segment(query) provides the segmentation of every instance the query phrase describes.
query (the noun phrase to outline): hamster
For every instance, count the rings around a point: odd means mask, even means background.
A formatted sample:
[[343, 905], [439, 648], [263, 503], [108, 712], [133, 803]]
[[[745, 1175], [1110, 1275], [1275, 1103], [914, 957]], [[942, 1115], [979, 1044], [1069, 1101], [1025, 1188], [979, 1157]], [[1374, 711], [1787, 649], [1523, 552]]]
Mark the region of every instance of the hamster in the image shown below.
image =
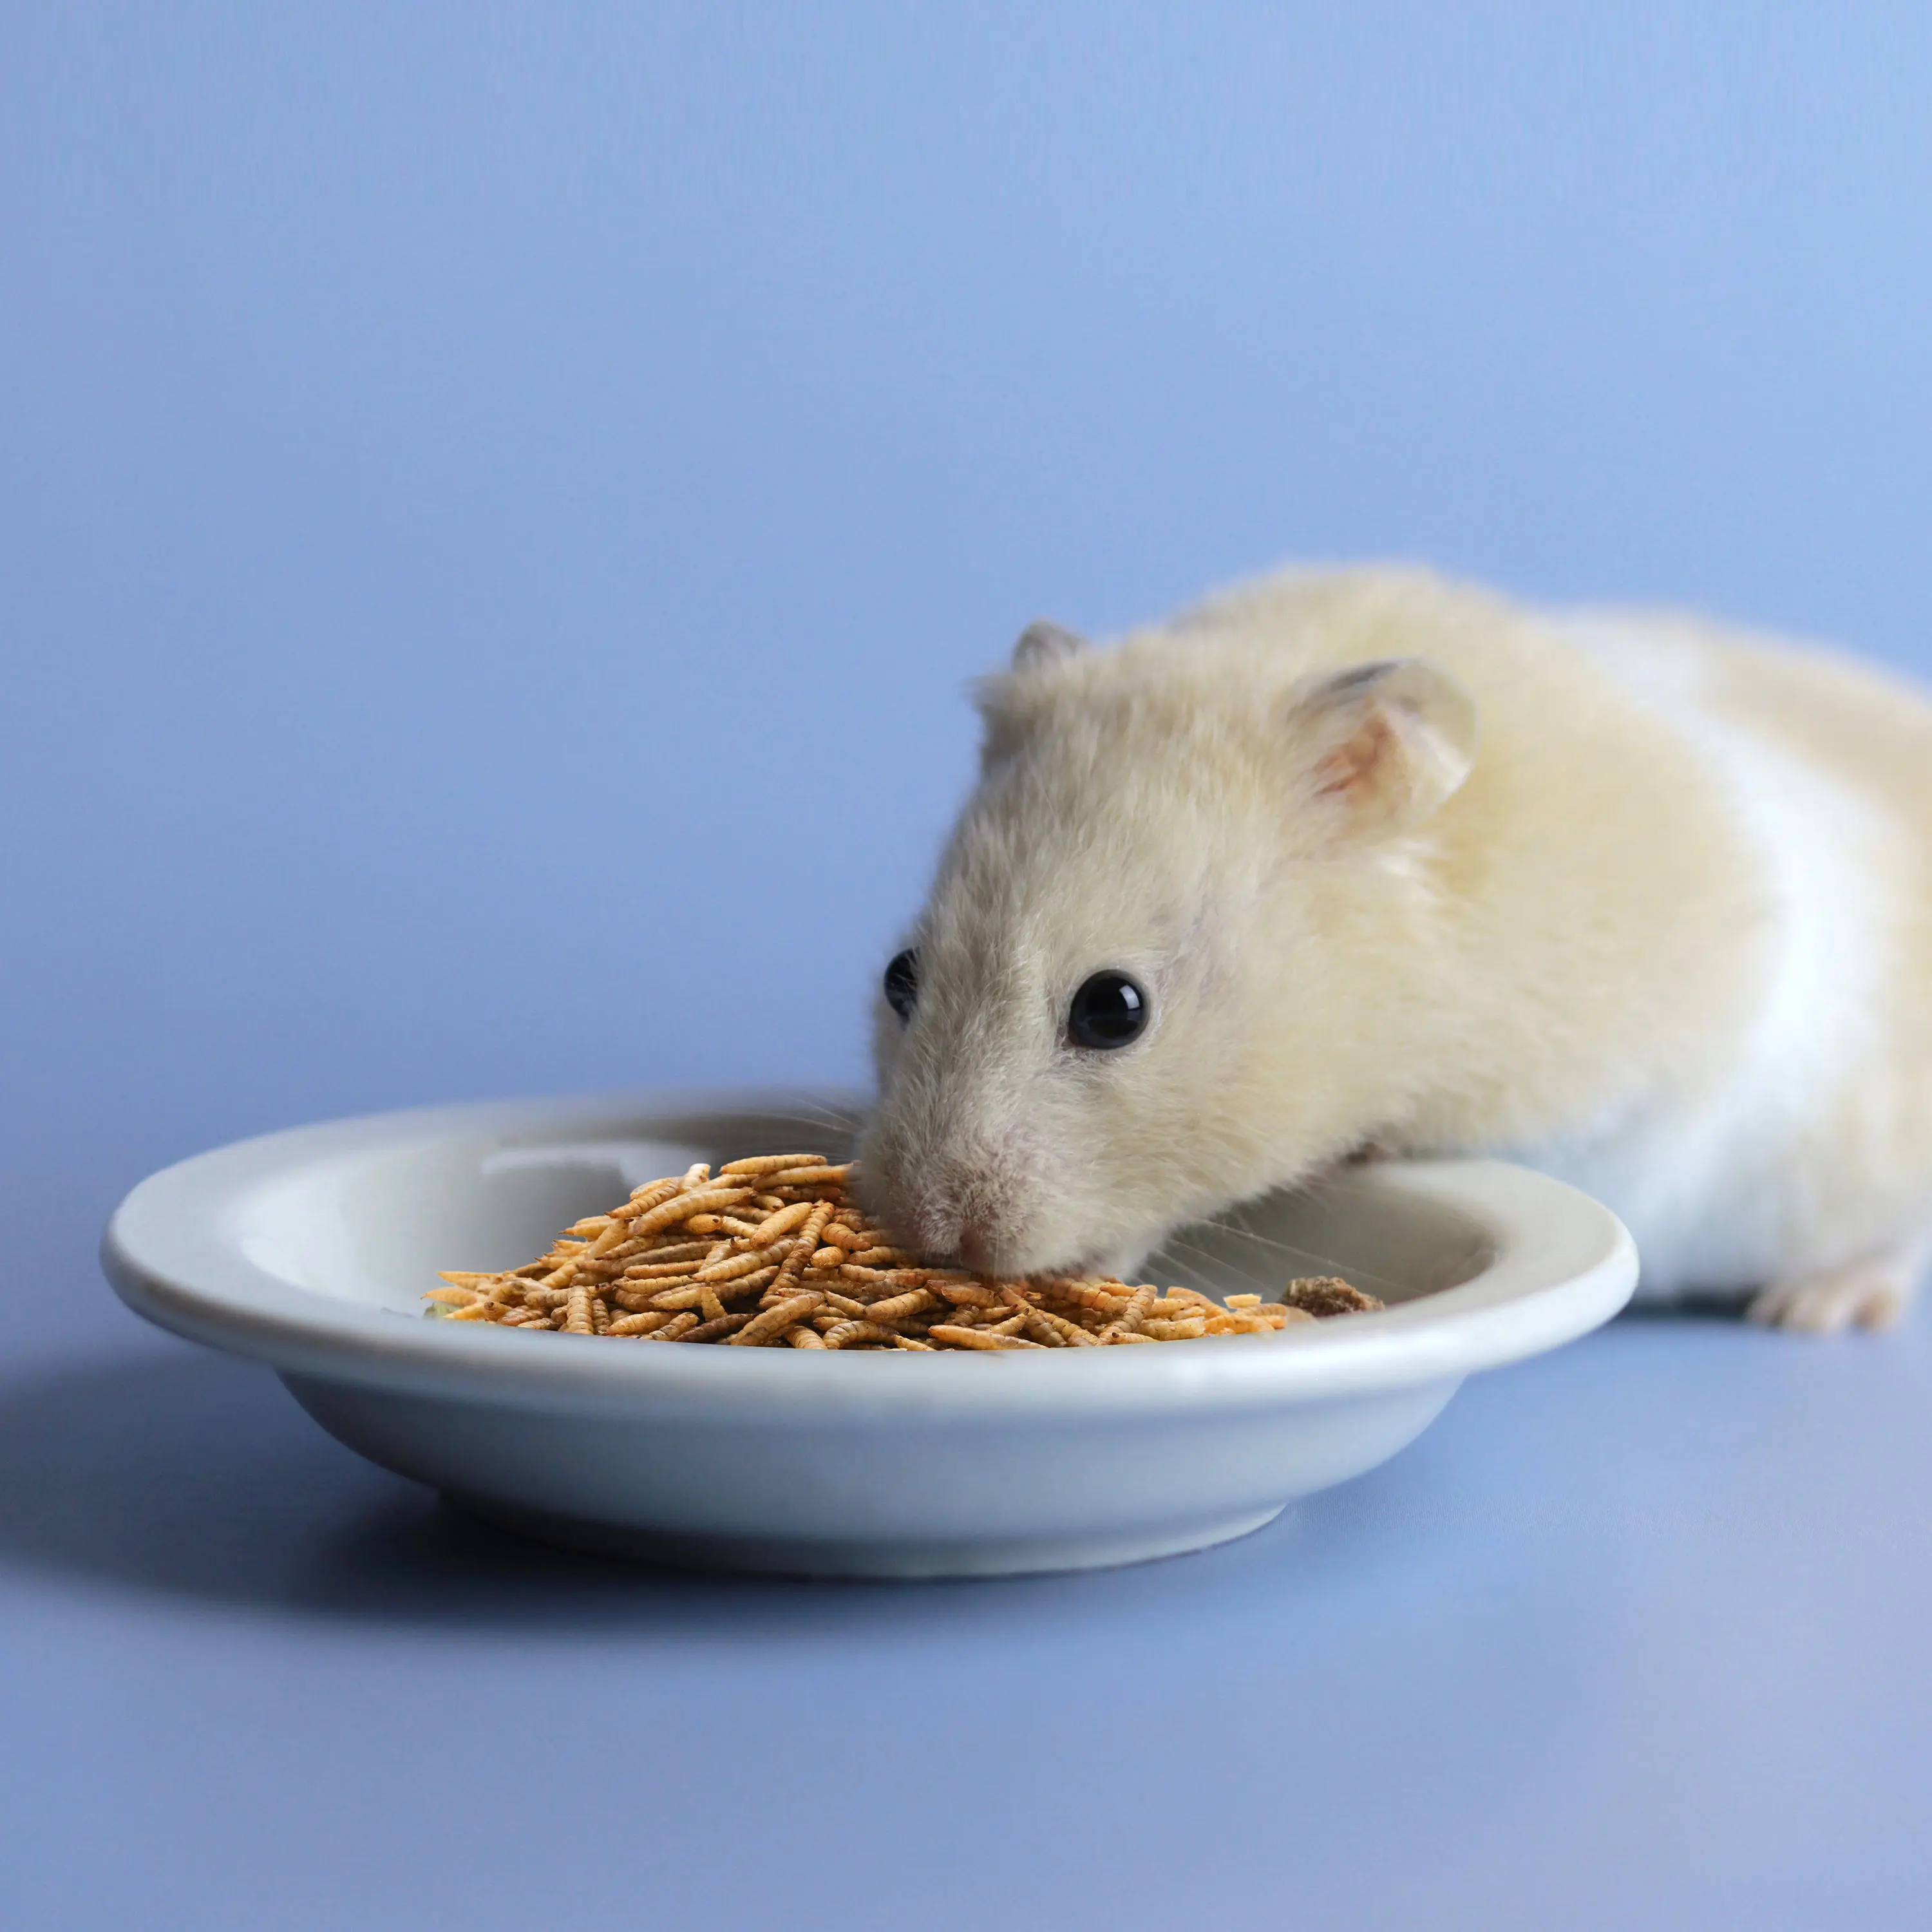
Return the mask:
[[1268, 577], [1102, 648], [1040, 623], [977, 692], [985, 727], [979, 781], [947, 843], [928, 903], [886, 972], [874, 1013], [879, 1104], [861, 1150], [872, 1204], [903, 1241], [994, 1274], [1131, 1270], [1172, 1228], [1268, 1189], [1310, 1181], [1360, 1151], [1508, 1156], [1576, 1183], [1620, 1214], [1642, 1255], [1641, 1297], [1735, 1294], [1756, 1320], [1806, 1330], [1887, 1323], [1906, 1305], [1932, 1236], [1932, 703], [1874, 669], [1684, 617], [1629, 610], [1540, 613], [1418, 569], [1366, 568]]

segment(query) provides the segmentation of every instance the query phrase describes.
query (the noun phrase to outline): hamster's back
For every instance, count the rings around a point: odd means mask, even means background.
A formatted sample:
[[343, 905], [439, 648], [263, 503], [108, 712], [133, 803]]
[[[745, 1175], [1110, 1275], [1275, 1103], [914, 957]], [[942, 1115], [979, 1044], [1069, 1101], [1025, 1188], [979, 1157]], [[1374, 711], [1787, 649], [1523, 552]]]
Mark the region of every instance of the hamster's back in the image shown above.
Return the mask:
[[[1624, 1211], [1646, 1254], [1646, 1293], [1831, 1271], [1885, 1250], [1912, 1260], [1932, 1227], [1932, 702], [1906, 682], [1843, 656], [1673, 614], [1639, 610], [1537, 613], [1483, 590], [1408, 569], [1286, 572], [1214, 598], [1175, 627], [1271, 639], [1326, 664], [1414, 652], [1435, 657], [1468, 682], [1483, 704], [1486, 746], [1462, 808], [1466, 823], [1480, 808], [1484, 758], [1501, 754], [1515, 779], [1504, 790], [1538, 800], [1534, 865], [1552, 889], [1564, 872], [1598, 880], [1618, 860], [1601, 848], [1607, 835], [1651, 867], [1672, 856], [1676, 825], [1688, 843], [1709, 841], [1714, 806], [1734, 870], [1755, 877], [1768, 911], [1771, 974], [1756, 994], [1737, 982], [1729, 998], [1755, 1004], [1724, 1102], [1642, 1148], [1492, 1146], [1564, 1172]], [[1675, 924], [1694, 927], [1687, 904], [1682, 919], [1639, 917], [1660, 958]], [[1571, 713], [1552, 760], [1530, 748], [1564, 706]], [[1715, 874], [1704, 883], [1703, 928], [1714, 934]], [[1553, 889], [1534, 902], [1546, 923], [1564, 915]], [[1706, 782], [1660, 796], [1695, 768]], [[1653, 898], [1682, 900], [1682, 880]], [[1634, 739], [1630, 712], [1650, 721]]]

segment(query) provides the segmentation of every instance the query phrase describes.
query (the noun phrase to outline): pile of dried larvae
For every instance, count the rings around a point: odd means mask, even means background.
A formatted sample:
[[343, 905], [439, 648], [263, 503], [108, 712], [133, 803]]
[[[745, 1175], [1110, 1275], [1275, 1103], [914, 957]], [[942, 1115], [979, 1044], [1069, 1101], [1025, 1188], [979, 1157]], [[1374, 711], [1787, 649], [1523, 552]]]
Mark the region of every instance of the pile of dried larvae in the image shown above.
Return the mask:
[[1381, 1302], [1334, 1277], [1290, 1282], [1281, 1304], [1239, 1294], [1220, 1304], [1190, 1288], [1130, 1286], [1114, 1278], [1000, 1280], [919, 1262], [894, 1247], [848, 1190], [852, 1169], [811, 1155], [781, 1154], [704, 1165], [638, 1189], [623, 1206], [577, 1222], [538, 1260], [500, 1274], [450, 1272], [428, 1298], [447, 1319], [620, 1339], [835, 1349], [998, 1351], [1133, 1344], [1274, 1331], [1291, 1323], [1382, 1307]]

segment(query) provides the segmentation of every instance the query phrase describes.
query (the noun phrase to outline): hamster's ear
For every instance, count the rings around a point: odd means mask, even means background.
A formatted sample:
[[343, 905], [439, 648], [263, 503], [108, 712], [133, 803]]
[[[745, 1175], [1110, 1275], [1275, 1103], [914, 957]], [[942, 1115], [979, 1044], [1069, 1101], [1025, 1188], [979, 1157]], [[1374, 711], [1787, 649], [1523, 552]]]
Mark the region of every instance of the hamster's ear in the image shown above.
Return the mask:
[[1286, 718], [1294, 748], [1298, 803], [1323, 830], [1323, 842], [1354, 846], [1390, 836], [1425, 821], [1461, 787], [1473, 766], [1479, 736], [1477, 705], [1463, 686], [1442, 668], [1423, 659], [1393, 659], [1364, 664], [1312, 680], [1292, 696]]
[[1028, 625], [1016, 643], [1012, 655], [1012, 668], [1019, 672], [1076, 654], [1086, 648], [1086, 640], [1076, 633], [1052, 621], [1041, 619]]
[[1085, 639], [1051, 621], [1041, 620], [1028, 625], [1014, 645], [1010, 669], [978, 680], [971, 688], [985, 725], [981, 750], [981, 770], [985, 774], [1012, 754], [1027, 738], [1039, 710], [1042, 692], [1026, 674], [1036, 668], [1065, 660], [1088, 649]]

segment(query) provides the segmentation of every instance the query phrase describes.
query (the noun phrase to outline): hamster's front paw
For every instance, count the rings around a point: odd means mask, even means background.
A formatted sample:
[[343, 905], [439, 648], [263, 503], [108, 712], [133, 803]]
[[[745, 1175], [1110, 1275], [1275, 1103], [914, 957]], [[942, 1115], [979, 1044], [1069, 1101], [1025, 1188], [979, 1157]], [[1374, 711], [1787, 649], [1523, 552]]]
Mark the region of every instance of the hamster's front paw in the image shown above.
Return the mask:
[[1924, 1244], [1916, 1241], [1835, 1269], [1795, 1276], [1774, 1282], [1756, 1296], [1746, 1310], [1747, 1319], [1761, 1324], [1814, 1334], [1836, 1332], [1852, 1326], [1875, 1329], [1892, 1326], [1911, 1300], [1926, 1253]]

